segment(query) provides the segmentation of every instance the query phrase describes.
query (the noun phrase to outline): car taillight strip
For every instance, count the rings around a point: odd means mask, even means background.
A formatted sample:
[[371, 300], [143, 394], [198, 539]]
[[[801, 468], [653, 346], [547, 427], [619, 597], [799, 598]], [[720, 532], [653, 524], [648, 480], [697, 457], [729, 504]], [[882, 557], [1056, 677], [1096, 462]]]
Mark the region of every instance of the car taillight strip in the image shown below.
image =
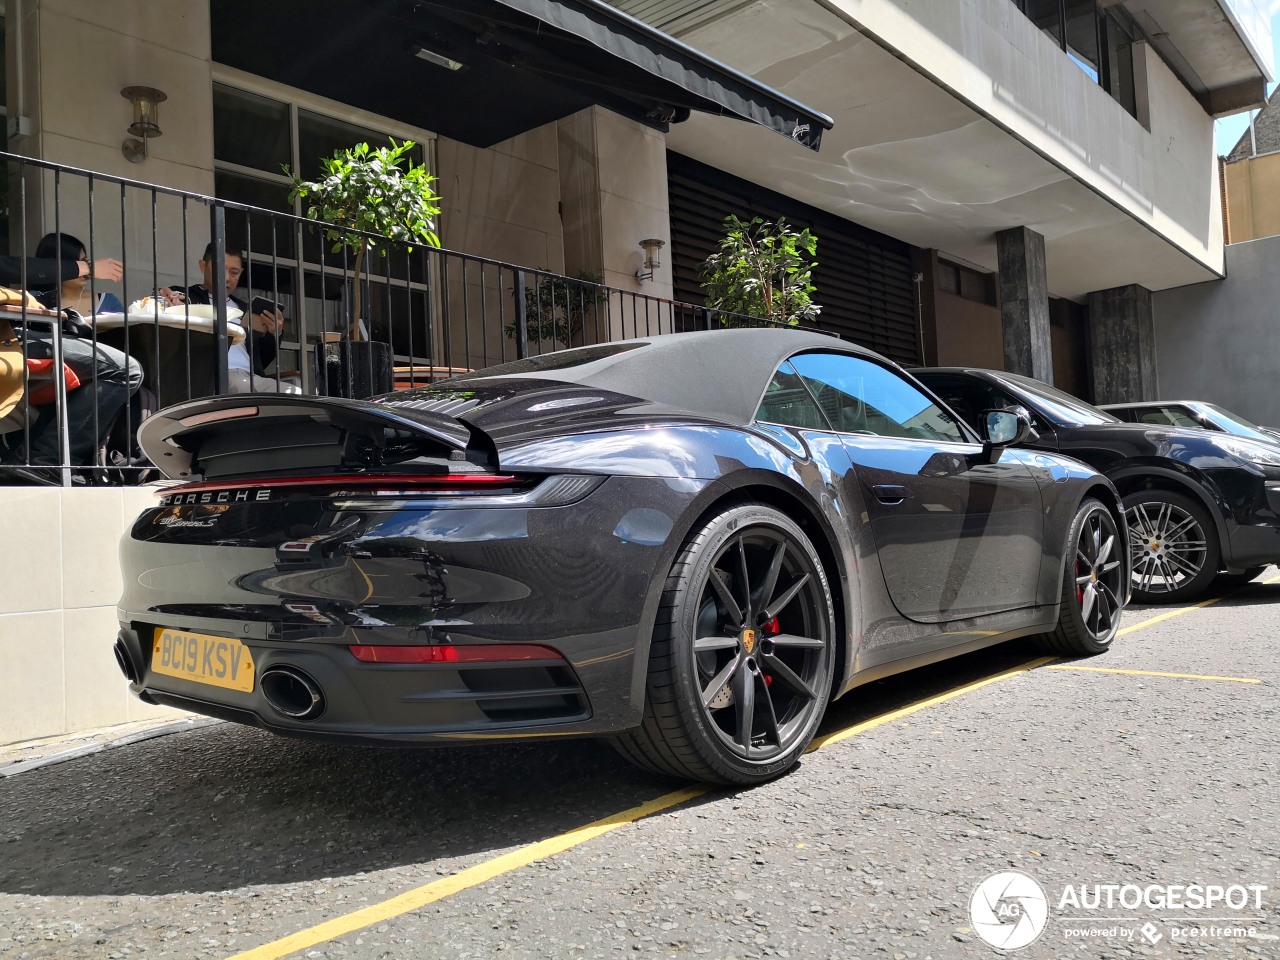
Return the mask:
[[182, 493], [240, 489], [325, 486], [342, 489], [359, 488], [363, 490], [400, 492], [407, 489], [471, 489], [510, 486], [522, 480], [518, 475], [477, 473], [471, 474], [347, 476], [339, 475], [311, 477], [267, 478], [258, 480], [196, 483], [169, 488], [164, 493]]
[[415, 664], [446, 663], [485, 663], [542, 660], [564, 660], [563, 655], [554, 649], [546, 646], [533, 644], [474, 644], [470, 645], [350, 645], [349, 650], [358, 661], [365, 662]]

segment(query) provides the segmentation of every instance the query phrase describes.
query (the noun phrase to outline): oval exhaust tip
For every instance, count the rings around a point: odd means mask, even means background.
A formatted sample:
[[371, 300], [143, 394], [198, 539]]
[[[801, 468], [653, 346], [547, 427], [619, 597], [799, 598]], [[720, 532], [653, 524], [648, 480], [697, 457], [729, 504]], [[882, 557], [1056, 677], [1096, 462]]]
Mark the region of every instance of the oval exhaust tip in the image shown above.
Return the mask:
[[325, 710], [325, 700], [319, 685], [307, 674], [293, 667], [275, 666], [264, 670], [259, 679], [260, 689], [268, 704], [280, 714], [296, 720], [312, 720], [318, 718]]
[[126, 680], [132, 683], [138, 683], [138, 673], [128, 652], [124, 645], [123, 640], [118, 637], [113, 647], [113, 652], [117, 663]]

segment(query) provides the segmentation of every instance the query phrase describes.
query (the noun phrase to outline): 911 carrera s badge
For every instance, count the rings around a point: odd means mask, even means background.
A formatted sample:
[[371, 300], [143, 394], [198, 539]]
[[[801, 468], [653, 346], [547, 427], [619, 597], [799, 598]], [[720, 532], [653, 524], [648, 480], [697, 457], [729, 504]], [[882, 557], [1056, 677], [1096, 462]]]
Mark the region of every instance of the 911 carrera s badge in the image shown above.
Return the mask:
[[747, 655], [752, 653], [756, 642], [756, 630], [748, 628], [742, 631], [740, 638]]

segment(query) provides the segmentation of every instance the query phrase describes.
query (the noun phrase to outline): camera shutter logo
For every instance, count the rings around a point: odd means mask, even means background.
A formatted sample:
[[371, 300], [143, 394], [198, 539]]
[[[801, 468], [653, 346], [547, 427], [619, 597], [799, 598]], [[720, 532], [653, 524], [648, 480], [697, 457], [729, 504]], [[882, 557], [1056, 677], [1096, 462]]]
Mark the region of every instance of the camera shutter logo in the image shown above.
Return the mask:
[[975, 889], [969, 904], [970, 917], [974, 930], [987, 944], [1001, 950], [1017, 950], [1034, 942], [1043, 932], [1048, 916], [1047, 898], [1041, 886], [1031, 876], [1015, 871], [1005, 871], [988, 876]]

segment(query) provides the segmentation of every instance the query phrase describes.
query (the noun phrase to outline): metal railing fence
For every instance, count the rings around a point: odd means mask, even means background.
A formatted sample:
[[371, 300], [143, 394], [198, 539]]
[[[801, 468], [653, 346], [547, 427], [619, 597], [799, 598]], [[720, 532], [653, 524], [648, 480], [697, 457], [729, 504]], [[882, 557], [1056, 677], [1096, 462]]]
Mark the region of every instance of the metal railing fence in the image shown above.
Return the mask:
[[[150, 475], [135, 442], [137, 426], [156, 407], [245, 388], [244, 363], [260, 371], [253, 388], [362, 396], [394, 389], [411, 389], [485, 366], [574, 346], [673, 332], [729, 326], [768, 326], [771, 322], [447, 249], [399, 243], [363, 233], [379, 252], [366, 254], [364, 277], [353, 276], [353, 253], [324, 240], [325, 225], [296, 215], [1, 152], [4, 175], [0, 230], [10, 235], [10, 256], [0, 258], [3, 285], [41, 293], [44, 311], [26, 301], [0, 306], [0, 340], [12, 327], [0, 373], [0, 456], [0, 482], [134, 483]], [[61, 244], [43, 263], [31, 238], [44, 229], [78, 238], [89, 261], [115, 258], [123, 270], [114, 304], [102, 299], [108, 285], [96, 276], [43, 285], [37, 279], [72, 272]], [[279, 338], [255, 327], [251, 307], [258, 296], [278, 304], [285, 319]], [[59, 314], [74, 300], [87, 324], [73, 329]], [[226, 264], [243, 253], [240, 281], [228, 290]], [[186, 303], [171, 306], [163, 293], [187, 289]], [[361, 283], [361, 316], [354, 316], [356, 282]], [[76, 376], [55, 376], [66, 364]], [[127, 396], [140, 371], [141, 387]]]

